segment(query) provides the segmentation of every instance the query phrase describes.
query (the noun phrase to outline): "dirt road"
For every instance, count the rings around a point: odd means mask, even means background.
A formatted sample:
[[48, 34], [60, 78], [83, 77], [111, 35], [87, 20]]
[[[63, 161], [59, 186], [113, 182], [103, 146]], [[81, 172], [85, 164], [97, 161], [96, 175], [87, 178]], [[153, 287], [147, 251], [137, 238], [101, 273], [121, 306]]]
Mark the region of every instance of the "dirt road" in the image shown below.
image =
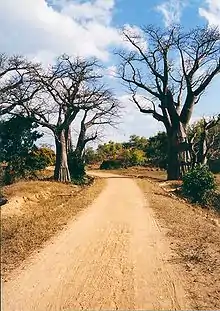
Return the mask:
[[52, 240], [40, 252], [36, 254], [26, 263], [24, 268], [16, 271], [12, 279], [3, 285], [3, 311], [18, 311], [75, 310], [178, 310], [190, 309], [183, 291], [179, 275], [170, 264], [168, 260], [171, 256], [168, 244], [154, 218], [151, 210], [134, 180], [107, 174], [101, 174], [107, 178], [107, 186], [101, 194], [89, 208], [80, 214], [77, 220], [73, 220], [68, 227]]

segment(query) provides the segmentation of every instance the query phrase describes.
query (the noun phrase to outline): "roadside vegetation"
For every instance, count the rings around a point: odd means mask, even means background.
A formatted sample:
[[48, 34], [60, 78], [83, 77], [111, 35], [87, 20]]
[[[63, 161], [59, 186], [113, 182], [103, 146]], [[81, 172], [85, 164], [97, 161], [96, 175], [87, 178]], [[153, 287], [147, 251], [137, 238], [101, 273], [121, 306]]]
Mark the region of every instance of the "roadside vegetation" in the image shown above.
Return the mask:
[[[121, 172], [130, 173], [140, 177], [143, 176], [157, 179], [162, 177], [166, 181], [166, 169], [168, 165], [167, 151], [168, 143], [166, 133], [161, 132], [150, 138], [141, 137], [134, 135], [131, 136], [128, 142], [119, 143], [111, 141], [102, 145], [100, 144], [96, 150], [90, 148], [86, 149], [85, 156], [86, 163], [100, 169], [109, 170], [121, 169]], [[177, 183], [176, 194], [187, 198], [189, 201], [198, 203], [205, 207], [209, 207], [214, 209], [220, 211], [220, 194], [219, 190], [220, 186], [219, 178], [220, 174], [220, 167], [219, 163], [220, 155], [220, 143], [219, 118], [211, 118], [215, 121], [213, 126], [205, 133], [206, 137], [206, 146], [205, 164], [204, 161], [204, 139], [203, 132], [200, 126], [204, 119], [199, 120], [188, 129], [189, 137], [194, 131], [194, 146], [191, 150], [191, 156], [196, 155], [196, 160], [190, 168]], [[127, 169], [133, 167], [133, 169]]]

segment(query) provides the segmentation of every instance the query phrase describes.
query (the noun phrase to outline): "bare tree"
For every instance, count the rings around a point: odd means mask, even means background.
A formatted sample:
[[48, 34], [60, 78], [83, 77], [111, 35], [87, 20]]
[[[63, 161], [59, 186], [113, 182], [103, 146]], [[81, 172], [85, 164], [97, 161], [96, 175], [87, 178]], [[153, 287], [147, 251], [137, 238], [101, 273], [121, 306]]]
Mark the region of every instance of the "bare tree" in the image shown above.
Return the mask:
[[95, 59], [90, 60], [86, 60], [78, 58], [71, 58], [67, 55], [63, 55], [57, 59], [57, 63], [46, 70], [37, 68], [35, 71], [35, 82], [39, 85], [39, 89], [34, 98], [23, 106], [23, 113], [27, 114], [35, 120], [38, 124], [51, 130], [55, 138], [56, 154], [56, 162], [54, 176], [55, 180], [66, 182], [70, 182], [71, 178], [68, 163], [67, 153], [70, 148], [70, 128], [80, 111], [88, 111], [95, 108], [98, 102], [112, 100], [114, 95], [107, 97], [108, 91], [101, 82], [102, 77], [99, 73], [99, 65]]
[[[92, 141], [96, 139], [100, 136], [104, 126], [116, 126], [119, 116], [119, 110], [120, 106], [118, 101], [115, 99], [110, 90], [104, 89], [104, 91], [100, 93], [101, 97], [95, 102], [93, 107], [88, 107], [84, 112], [80, 125], [80, 130], [77, 142], [75, 151], [82, 157], [83, 151], [87, 143]], [[91, 131], [92, 128], [92, 133]]]
[[5, 53], [0, 53], [0, 116], [10, 113], [16, 106], [27, 102], [33, 98], [36, 93], [37, 93], [38, 89], [34, 83], [33, 76], [34, 71], [38, 68], [38, 64], [31, 63], [21, 56], [17, 56], [7, 57]]
[[[182, 31], [179, 27], [172, 27], [166, 31], [159, 28], [149, 26], [142, 29], [142, 36], [138, 36], [133, 33], [128, 31], [124, 31], [125, 38], [132, 48], [130, 52], [126, 51], [118, 51], [121, 61], [119, 72], [120, 76], [128, 87], [132, 94], [133, 101], [142, 113], [151, 114], [154, 119], [163, 123], [166, 129], [169, 142], [168, 159], [168, 179], [179, 179], [183, 170], [190, 164], [189, 145], [187, 140], [186, 129], [192, 115], [194, 106], [197, 104], [205, 90], [212, 81], [215, 76], [220, 72], [220, 36], [218, 28], [197, 28], [187, 32]], [[144, 39], [148, 44], [143, 45]]]

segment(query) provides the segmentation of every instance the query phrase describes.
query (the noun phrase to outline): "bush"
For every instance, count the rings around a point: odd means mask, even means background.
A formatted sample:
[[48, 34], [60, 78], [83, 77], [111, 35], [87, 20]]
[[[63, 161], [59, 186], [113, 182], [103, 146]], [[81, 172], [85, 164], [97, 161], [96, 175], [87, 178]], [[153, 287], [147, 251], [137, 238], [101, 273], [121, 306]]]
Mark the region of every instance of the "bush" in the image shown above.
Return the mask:
[[107, 170], [116, 169], [123, 168], [124, 166], [124, 164], [122, 160], [117, 159], [115, 160], [105, 160], [101, 163], [100, 168], [102, 170]]
[[72, 180], [76, 180], [81, 179], [85, 176], [85, 166], [83, 162], [83, 161], [80, 156], [76, 156], [78, 155], [73, 151], [68, 154], [68, 165], [71, 177]]
[[209, 162], [208, 162], [210, 170], [215, 174], [220, 173], [220, 159], [217, 159], [213, 160], [209, 160]]
[[184, 195], [192, 200], [192, 202], [204, 204], [207, 204], [209, 200], [211, 194], [212, 194], [216, 187], [214, 175], [209, 170], [207, 166], [196, 166], [195, 168], [186, 173], [183, 177], [182, 193]]
[[35, 170], [44, 168], [44, 164], [32, 154], [37, 150], [35, 143], [43, 135], [36, 131], [37, 125], [33, 123], [32, 119], [23, 117], [21, 116], [17, 116], [5, 121], [0, 121], [0, 161], [8, 164], [4, 171], [3, 181], [6, 185], [12, 183], [18, 179], [27, 177], [33, 174]]
[[37, 167], [37, 163], [39, 165], [40, 169], [43, 168], [43, 169], [48, 166], [52, 166], [55, 165], [56, 156], [54, 151], [51, 148], [47, 147], [43, 147], [37, 148], [35, 147], [31, 154], [33, 161], [35, 161]]
[[146, 160], [144, 151], [140, 150], [130, 149], [126, 149], [122, 154], [123, 161], [126, 166], [133, 166], [142, 165], [144, 164]]

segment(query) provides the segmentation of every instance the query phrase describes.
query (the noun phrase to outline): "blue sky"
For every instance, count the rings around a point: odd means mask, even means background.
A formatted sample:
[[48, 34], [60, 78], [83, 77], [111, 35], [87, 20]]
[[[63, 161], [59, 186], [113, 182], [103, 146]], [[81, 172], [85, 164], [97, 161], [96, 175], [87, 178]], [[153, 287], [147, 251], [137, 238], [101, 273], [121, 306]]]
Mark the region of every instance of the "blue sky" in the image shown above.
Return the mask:
[[[1, 22], [0, 35], [0, 51], [12, 54], [22, 54], [32, 59], [40, 61], [46, 64], [53, 62], [54, 58], [60, 54], [65, 53], [87, 57], [96, 56], [106, 67], [105, 73], [113, 75], [117, 64], [117, 60], [111, 51], [124, 45], [118, 30], [126, 25], [137, 30], [143, 25], [152, 24], [167, 28], [172, 22], [179, 23], [186, 28], [190, 28], [200, 25], [207, 24], [220, 26], [220, 0], [89, 0], [0, 0], [0, 18]], [[129, 100], [125, 90], [116, 78], [108, 77], [109, 85], [115, 89], [116, 94], [125, 106], [124, 114], [117, 130], [107, 130], [105, 140], [113, 139], [120, 140], [126, 139], [132, 134], [147, 136], [153, 135], [156, 131], [164, 129], [161, 125], [154, 121], [151, 116], [142, 115]], [[220, 111], [219, 93], [220, 79], [218, 76], [209, 88], [205, 95], [195, 109], [193, 119], [195, 120], [201, 116], [213, 115]], [[52, 138], [46, 135], [45, 140], [52, 143]]]

